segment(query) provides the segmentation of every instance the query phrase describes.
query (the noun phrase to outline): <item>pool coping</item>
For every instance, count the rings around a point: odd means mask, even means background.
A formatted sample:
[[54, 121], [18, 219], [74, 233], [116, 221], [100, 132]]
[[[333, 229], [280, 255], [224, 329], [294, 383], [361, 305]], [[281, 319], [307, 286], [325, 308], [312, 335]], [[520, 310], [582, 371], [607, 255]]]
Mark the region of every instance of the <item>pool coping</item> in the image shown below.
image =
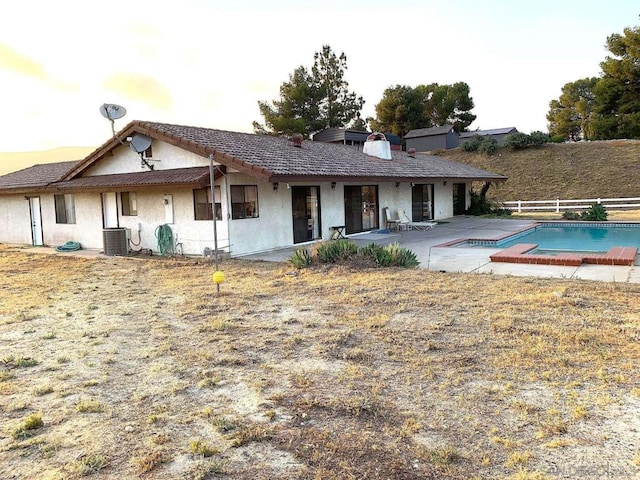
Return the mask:
[[[579, 266], [584, 263], [589, 264], [619, 266], [633, 266], [638, 252], [638, 247], [613, 247], [605, 253], [560, 253], [556, 255], [535, 254], [527, 253], [537, 248], [539, 244], [521, 243], [507, 248], [489, 256], [491, 262], [567, 266]], [[476, 242], [497, 243], [504, 239], [518, 235], [546, 224], [569, 224], [612, 225], [608, 222], [584, 222], [568, 221], [564, 222], [554, 221], [547, 222], [537, 222], [518, 231], [507, 233], [499, 237], [488, 239], [461, 238], [437, 245], [437, 247], [452, 247], [463, 242]], [[628, 224], [638, 224], [634, 222], [621, 222]]]

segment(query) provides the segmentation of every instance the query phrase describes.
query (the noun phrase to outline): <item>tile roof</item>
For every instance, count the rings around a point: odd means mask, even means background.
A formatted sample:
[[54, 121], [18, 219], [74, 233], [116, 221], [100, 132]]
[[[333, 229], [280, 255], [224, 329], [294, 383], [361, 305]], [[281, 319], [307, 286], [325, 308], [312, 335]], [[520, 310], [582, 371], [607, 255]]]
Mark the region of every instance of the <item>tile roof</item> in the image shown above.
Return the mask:
[[149, 186], [174, 185], [199, 185], [204, 188], [209, 182], [209, 167], [190, 167], [192, 168], [171, 169], [129, 173], [104, 175], [80, 177], [70, 180], [59, 182], [55, 184], [55, 189], [80, 189], [103, 188], [115, 188]]
[[10, 173], [0, 177], [0, 192], [32, 191], [45, 188], [50, 184], [59, 180], [81, 161], [68, 161], [62, 162], [40, 164], [34, 165], [25, 169]]
[[[136, 133], [141, 133], [206, 157], [213, 155], [216, 162], [250, 175], [260, 177], [272, 182], [303, 181], [415, 181], [444, 178], [493, 181], [506, 180], [504, 176], [438, 157], [418, 154], [414, 158], [401, 151], [392, 151], [392, 160], [385, 160], [364, 154], [360, 149], [338, 144], [304, 141], [301, 148], [295, 147], [288, 138], [226, 131], [207, 128], [138, 121], [133, 121], [117, 134], [121, 139]], [[75, 178], [119, 145], [118, 139], [111, 139], [90, 155], [66, 176], [65, 181]]]
[[430, 136], [446, 134], [450, 132], [454, 125], [447, 124], [439, 127], [436, 127], [417, 129], [412, 130], [405, 134], [404, 138], [412, 138]]

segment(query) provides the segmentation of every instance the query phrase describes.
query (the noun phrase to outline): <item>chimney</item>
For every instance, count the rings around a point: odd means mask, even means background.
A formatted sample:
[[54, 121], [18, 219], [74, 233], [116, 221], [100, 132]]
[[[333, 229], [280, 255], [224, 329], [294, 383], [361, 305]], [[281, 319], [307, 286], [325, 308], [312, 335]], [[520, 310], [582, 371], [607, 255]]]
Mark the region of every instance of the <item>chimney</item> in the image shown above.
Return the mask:
[[291, 139], [293, 143], [294, 147], [301, 148], [302, 146], [303, 137], [302, 134], [298, 133], [295, 133], [291, 138]]
[[392, 160], [390, 143], [386, 139], [385, 135], [381, 133], [377, 132], [373, 132], [368, 136], [366, 141], [363, 147], [363, 153], [383, 159]]
[[415, 158], [416, 150], [415, 148], [409, 148], [407, 152], [410, 157]]

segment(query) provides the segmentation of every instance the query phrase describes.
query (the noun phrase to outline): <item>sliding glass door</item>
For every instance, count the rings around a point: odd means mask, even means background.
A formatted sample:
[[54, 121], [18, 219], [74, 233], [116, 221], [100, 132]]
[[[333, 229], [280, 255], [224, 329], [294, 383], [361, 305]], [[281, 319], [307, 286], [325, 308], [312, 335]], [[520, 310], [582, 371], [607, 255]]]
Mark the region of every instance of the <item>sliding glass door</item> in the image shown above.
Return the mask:
[[377, 186], [373, 185], [367, 186], [345, 186], [345, 218], [346, 234], [368, 231], [379, 228], [378, 199], [378, 195]]

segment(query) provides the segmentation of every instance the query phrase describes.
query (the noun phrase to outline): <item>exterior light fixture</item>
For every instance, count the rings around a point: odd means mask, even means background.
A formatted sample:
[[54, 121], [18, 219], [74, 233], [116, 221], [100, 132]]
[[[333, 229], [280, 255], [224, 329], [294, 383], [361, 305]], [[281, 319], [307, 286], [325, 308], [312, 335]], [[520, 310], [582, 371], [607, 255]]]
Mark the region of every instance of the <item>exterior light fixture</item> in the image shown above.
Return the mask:
[[274, 182], [276, 183], [273, 183], [273, 190], [276, 191], [277, 191], [279, 186], [278, 182]]
[[396, 182], [395, 186], [397, 187], [395, 188], [399, 188], [400, 184], [400, 182]]
[[334, 190], [335, 190], [336, 186], [336, 182], [331, 182], [331, 189]]
[[445, 186], [447, 185], [447, 181], [445, 180], [443, 183], [444, 187]]

